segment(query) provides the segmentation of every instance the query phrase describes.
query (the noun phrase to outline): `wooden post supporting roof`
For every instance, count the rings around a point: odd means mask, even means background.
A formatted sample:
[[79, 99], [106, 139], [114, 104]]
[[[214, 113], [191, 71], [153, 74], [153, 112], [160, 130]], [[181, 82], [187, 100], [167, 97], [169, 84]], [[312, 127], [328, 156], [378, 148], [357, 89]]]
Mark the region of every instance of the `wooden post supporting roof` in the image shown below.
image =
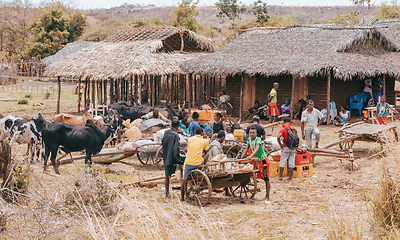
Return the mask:
[[331, 82], [332, 74], [332, 70], [330, 69], [328, 73], [327, 86], [327, 117], [326, 122], [327, 120], [327, 125], [331, 124], [330, 123], [330, 100], [331, 100], [330, 96]]
[[58, 85], [58, 91], [57, 104], [57, 108], [56, 113], [59, 113], [60, 111], [60, 104], [61, 88], [61, 83], [60, 76], [57, 77]]
[[386, 97], [386, 74], [384, 74], [382, 78], [383, 83], [382, 94], [382, 95]]
[[134, 95], [135, 103], [138, 104], [139, 104], [138, 99], [139, 101], [138, 94], [138, 77], [136, 74], [134, 77]]
[[240, 95], [240, 108], [239, 116], [240, 118], [238, 119], [242, 120], [243, 103], [243, 99], [244, 83], [244, 73], [242, 73], [241, 76], [241, 80]]
[[190, 113], [192, 106], [193, 93], [192, 90], [192, 74], [188, 74], [188, 83], [189, 87], [188, 94], [188, 101], [189, 101], [188, 105], [189, 113]]
[[92, 100], [91, 105], [92, 103], [91, 107], [92, 105], [92, 111], [96, 108], [95, 101], [96, 101], [95, 98], [95, 84], [96, 84], [95, 80], [92, 80]]
[[113, 97], [114, 99], [113, 93], [114, 81], [111, 77], [110, 80], [110, 104], [114, 103], [113, 102]]
[[[294, 119], [294, 107], [295, 91], [295, 84], [297, 77], [298, 79], [297, 75], [292, 75], [292, 81], [291, 96], [290, 113], [291, 119]], [[299, 114], [301, 114], [300, 112]]]
[[107, 106], [107, 80], [108, 79], [104, 80], [103, 88], [103, 92], [104, 98], [103, 97], [104, 101], [104, 102]]
[[78, 87], [78, 108], [77, 112], [79, 113], [80, 112], [81, 104], [81, 87], [82, 81], [81, 83], [81, 78], [79, 78]]

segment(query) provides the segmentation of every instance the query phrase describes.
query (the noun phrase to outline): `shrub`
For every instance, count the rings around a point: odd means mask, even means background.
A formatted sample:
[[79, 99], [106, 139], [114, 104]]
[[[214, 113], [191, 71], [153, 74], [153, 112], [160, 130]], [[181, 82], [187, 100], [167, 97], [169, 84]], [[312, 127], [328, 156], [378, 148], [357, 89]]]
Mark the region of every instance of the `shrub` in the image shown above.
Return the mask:
[[49, 99], [50, 95], [51, 94], [47, 92], [44, 97], [44, 99]]
[[30, 101], [26, 98], [21, 98], [23, 99], [19, 99], [17, 103], [21, 105], [24, 104], [28, 104], [29, 102]]
[[26, 94], [24, 98], [29, 99], [32, 97], [31, 94]]

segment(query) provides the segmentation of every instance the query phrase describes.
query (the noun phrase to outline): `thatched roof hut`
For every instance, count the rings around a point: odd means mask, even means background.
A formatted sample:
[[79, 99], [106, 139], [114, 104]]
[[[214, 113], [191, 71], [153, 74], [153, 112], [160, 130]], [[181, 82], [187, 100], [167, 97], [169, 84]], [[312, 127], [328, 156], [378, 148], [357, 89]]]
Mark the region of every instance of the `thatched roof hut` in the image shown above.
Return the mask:
[[[175, 102], [184, 101], [188, 102], [189, 92], [186, 92], [185, 75], [179, 66], [183, 62], [216, 50], [216, 46], [210, 40], [184, 28], [166, 27], [153, 27], [151, 28], [143, 28], [126, 31], [121, 31], [105, 40], [85, 48], [78, 52], [71, 54], [47, 67], [45, 72], [46, 76], [73, 77], [92, 82], [92, 88], [95, 84], [106, 85], [110, 81], [110, 97], [119, 100], [129, 99], [133, 97], [137, 100], [139, 98], [138, 93], [142, 84], [147, 85], [153, 92], [150, 104], [155, 105], [163, 101]], [[107, 101], [106, 88], [97, 94], [99, 102]], [[92, 91], [92, 99], [94, 99], [94, 91]], [[177, 92], [172, 94], [176, 87]]]
[[[227, 75], [227, 86], [234, 85], [242, 88], [243, 94], [237, 102], [241, 109], [240, 113], [253, 104], [256, 96], [266, 98], [274, 81], [283, 81], [286, 85], [285, 91], [281, 91], [281, 101], [286, 97], [292, 97], [292, 107], [296, 104], [298, 99], [314, 94], [316, 99], [320, 98], [320, 107], [326, 107], [327, 103], [331, 100], [329, 95], [336, 90], [330, 88], [331, 82], [338, 80], [344, 81], [379, 76], [395, 78], [400, 76], [400, 38], [394, 36], [400, 33], [399, 30], [386, 34], [387, 25], [381, 23], [379, 26], [369, 25], [357, 25], [353, 26], [337, 25], [316, 25], [287, 27], [282, 29], [264, 28], [249, 31], [213, 53], [190, 60], [181, 65], [182, 69], [192, 74], [199, 74], [211, 76], [222, 75]], [[340, 96], [340, 104], [348, 104], [349, 93], [345, 96]], [[260, 86], [265, 86], [269, 89], [262, 89], [258, 95]], [[399, 24], [392, 24], [399, 28]], [[355, 92], [360, 91], [358, 86]]]
[[46, 68], [46, 75], [51, 76], [71, 76], [84, 79], [91, 79], [98, 80], [112, 78], [124, 78], [136, 75], [152, 75], [175, 74], [182, 73], [179, 64], [195, 57], [204, 52], [212, 52], [216, 50], [215, 45], [209, 40], [193, 32], [186, 29], [171, 27], [155, 27], [151, 28], [143, 28], [126, 31], [121, 31], [115, 35], [110, 37], [104, 41], [97, 43], [78, 52], [70, 55], [51, 65]]

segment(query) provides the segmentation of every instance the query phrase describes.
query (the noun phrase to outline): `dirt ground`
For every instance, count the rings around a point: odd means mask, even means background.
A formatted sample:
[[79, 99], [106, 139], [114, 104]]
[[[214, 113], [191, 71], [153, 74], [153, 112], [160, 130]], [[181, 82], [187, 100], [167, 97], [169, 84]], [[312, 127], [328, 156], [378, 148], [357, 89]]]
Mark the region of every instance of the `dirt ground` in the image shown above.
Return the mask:
[[[370, 239], [375, 238], [375, 233], [370, 221], [369, 200], [375, 188], [379, 178], [381, 157], [368, 160], [363, 159], [355, 161], [359, 169], [354, 171], [349, 171], [347, 161], [329, 157], [316, 157], [313, 176], [305, 178], [296, 178], [291, 181], [271, 178], [271, 203], [263, 201], [265, 194], [264, 182], [258, 181], [261, 191], [256, 195], [254, 200], [246, 200], [230, 197], [225, 197], [223, 193], [217, 193], [213, 192], [210, 204], [204, 207], [204, 211], [210, 222], [219, 226], [227, 239], [321, 239], [332, 238], [331, 232], [344, 230], [349, 239]], [[68, 215], [63, 213], [50, 211], [46, 206], [55, 204], [66, 188], [73, 188], [74, 184], [73, 179], [83, 171], [84, 165], [82, 161], [76, 161], [75, 164], [60, 166], [61, 177], [43, 173], [43, 163], [28, 165], [31, 169], [30, 186], [27, 199], [36, 199], [25, 204], [21, 203], [11, 204], [0, 200], [0, 210], [7, 214], [7, 229], [1, 233], [0, 238], [5, 239], [58, 239], [62, 238], [71, 239], [92, 239], [93, 235], [87, 233], [87, 218]], [[96, 164], [92, 167], [100, 172], [100, 178], [117, 183], [125, 183], [157, 176], [163, 176], [164, 170], [154, 166], [144, 166], [134, 156], [123, 160], [135, 169], [134, 174], [129, 175], [123, 174], [119, 175], [105, 173], [106, 165]], [[180, 191], [172, 190], [173, 198], [164, 199], [164, 185], [159, 185], [153, 188], [140, 188], [128, 187], [127, 192], [128, 196], [153, 199], [167, 212], [176, 206], [180, 206], [179, 197]], [[354, 146], [355, 155], [367, 156], [373, 152], [378, 152], [379, 144], [356, 142]], [[321, 146], [337, 138], [339, 128], [335, 126], [321, 126]], [[25, 146], [13, 149], [13, 158], [22, 163]], [[16, 116], [23, 113], [34, 114], [38, 109], [16, 112]], [[69, 101], [65, 103], [65, 107], [73, 106], [74, 102], [72, 96]], [[295, 121], [294, 126], [300, 131], [300, 121]], [[278, 130], [276, 127], [273, 132], [269, 131], [272, 136], [276, 136]], [[192, 206], [186, 206], [194, 211]]]

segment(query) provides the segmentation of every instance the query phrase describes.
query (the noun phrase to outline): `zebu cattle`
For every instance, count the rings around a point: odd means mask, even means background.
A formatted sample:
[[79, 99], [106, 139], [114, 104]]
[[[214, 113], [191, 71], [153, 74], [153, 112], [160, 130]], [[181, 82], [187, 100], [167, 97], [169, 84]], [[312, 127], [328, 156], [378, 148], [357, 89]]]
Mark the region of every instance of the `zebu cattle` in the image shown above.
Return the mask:
[[49, 123], [44, 120], [43, 116], [39, 112], [30, 119], [21, 118], [16, 116], [10, 115], [4, 118], [0, 119], [0, 132], [5, 132], [4, 138], [11, 137], [10, 146], [12, 147], [16, 143], [20, 144], [27, 143], [29, 147], [28, 148], [28, 153], [31, 152], [30, 158], [32, 164], [36, 151], [36, 155], [39, 156], [39, 152], [42, 139], [42, 132], [45, 127]]
[[72, 125], [79, 126], [84, 126], [87, 120], [91, 120], [98, 126], [104, 126], [103, 121], [99, 119], [98, 120], [93, 118], [92, 114], [88, 112], [85, 112], [83, 116], [79, 116], [70, 114], [63, 114], [65, 113], [58, 114], [52, 117], [52, 120], [55, 122], [59, 122]]
[[104, 145], [104, 141], [113, 133], [113, 129], [111, 127], [113, 121], [108, 125], [102, 127], [96, 126], [92, 120], [87, 120], [85, 126], [76, 126], [55, 122], [48, 125], [43, 131], [43, 140], [45, 149], [45, 153], [43, 154], [44, 160], [44, 171], [46, 171], [48, 158], [51, 152], [51, 161], [56, 173], [60, 175], [56, 162], [57, 153], [59, 148], [67, 153], [86, 150], [85, 164], [90, 166], [92, 163], [91, 157], [95, 154], [99, 153]]
[[110, 110], [107, 110], [104, 116], [102, 115], [104, 123], [104, 124], [108, 125], [112, 122], [113, 122], [111, 126], [114, 132], [113, 132], [112, 136], [111, 145], [115, 145], [116, 142], [120, 142], [122, 135], [121, 131], [122, 129], [122, 121], [123, 121], [122, 117], [118, 114], [117, 110], [113, 109], [108, 109]]
[[179, 119], [183, 119], [182, 112], [183, 112], [179, 104], [177, 109], [171, 108], [173, 107], [169, 104], [166, 105], [166, 108], [154, 108], [148, 105], [139, 105], [130, 107], [129, 104], [123, 101], [119, 101], [121, 102], [114, 103], [109, 105], [109, 108], [117, 111], [119, 115], [121, 115], [123, 120], [125, 120], [129, 119], [132, 121], [141, 117], [147, 114], [155, 109], [158, 109], [161, 114], [171, 119], [176, 115]]

